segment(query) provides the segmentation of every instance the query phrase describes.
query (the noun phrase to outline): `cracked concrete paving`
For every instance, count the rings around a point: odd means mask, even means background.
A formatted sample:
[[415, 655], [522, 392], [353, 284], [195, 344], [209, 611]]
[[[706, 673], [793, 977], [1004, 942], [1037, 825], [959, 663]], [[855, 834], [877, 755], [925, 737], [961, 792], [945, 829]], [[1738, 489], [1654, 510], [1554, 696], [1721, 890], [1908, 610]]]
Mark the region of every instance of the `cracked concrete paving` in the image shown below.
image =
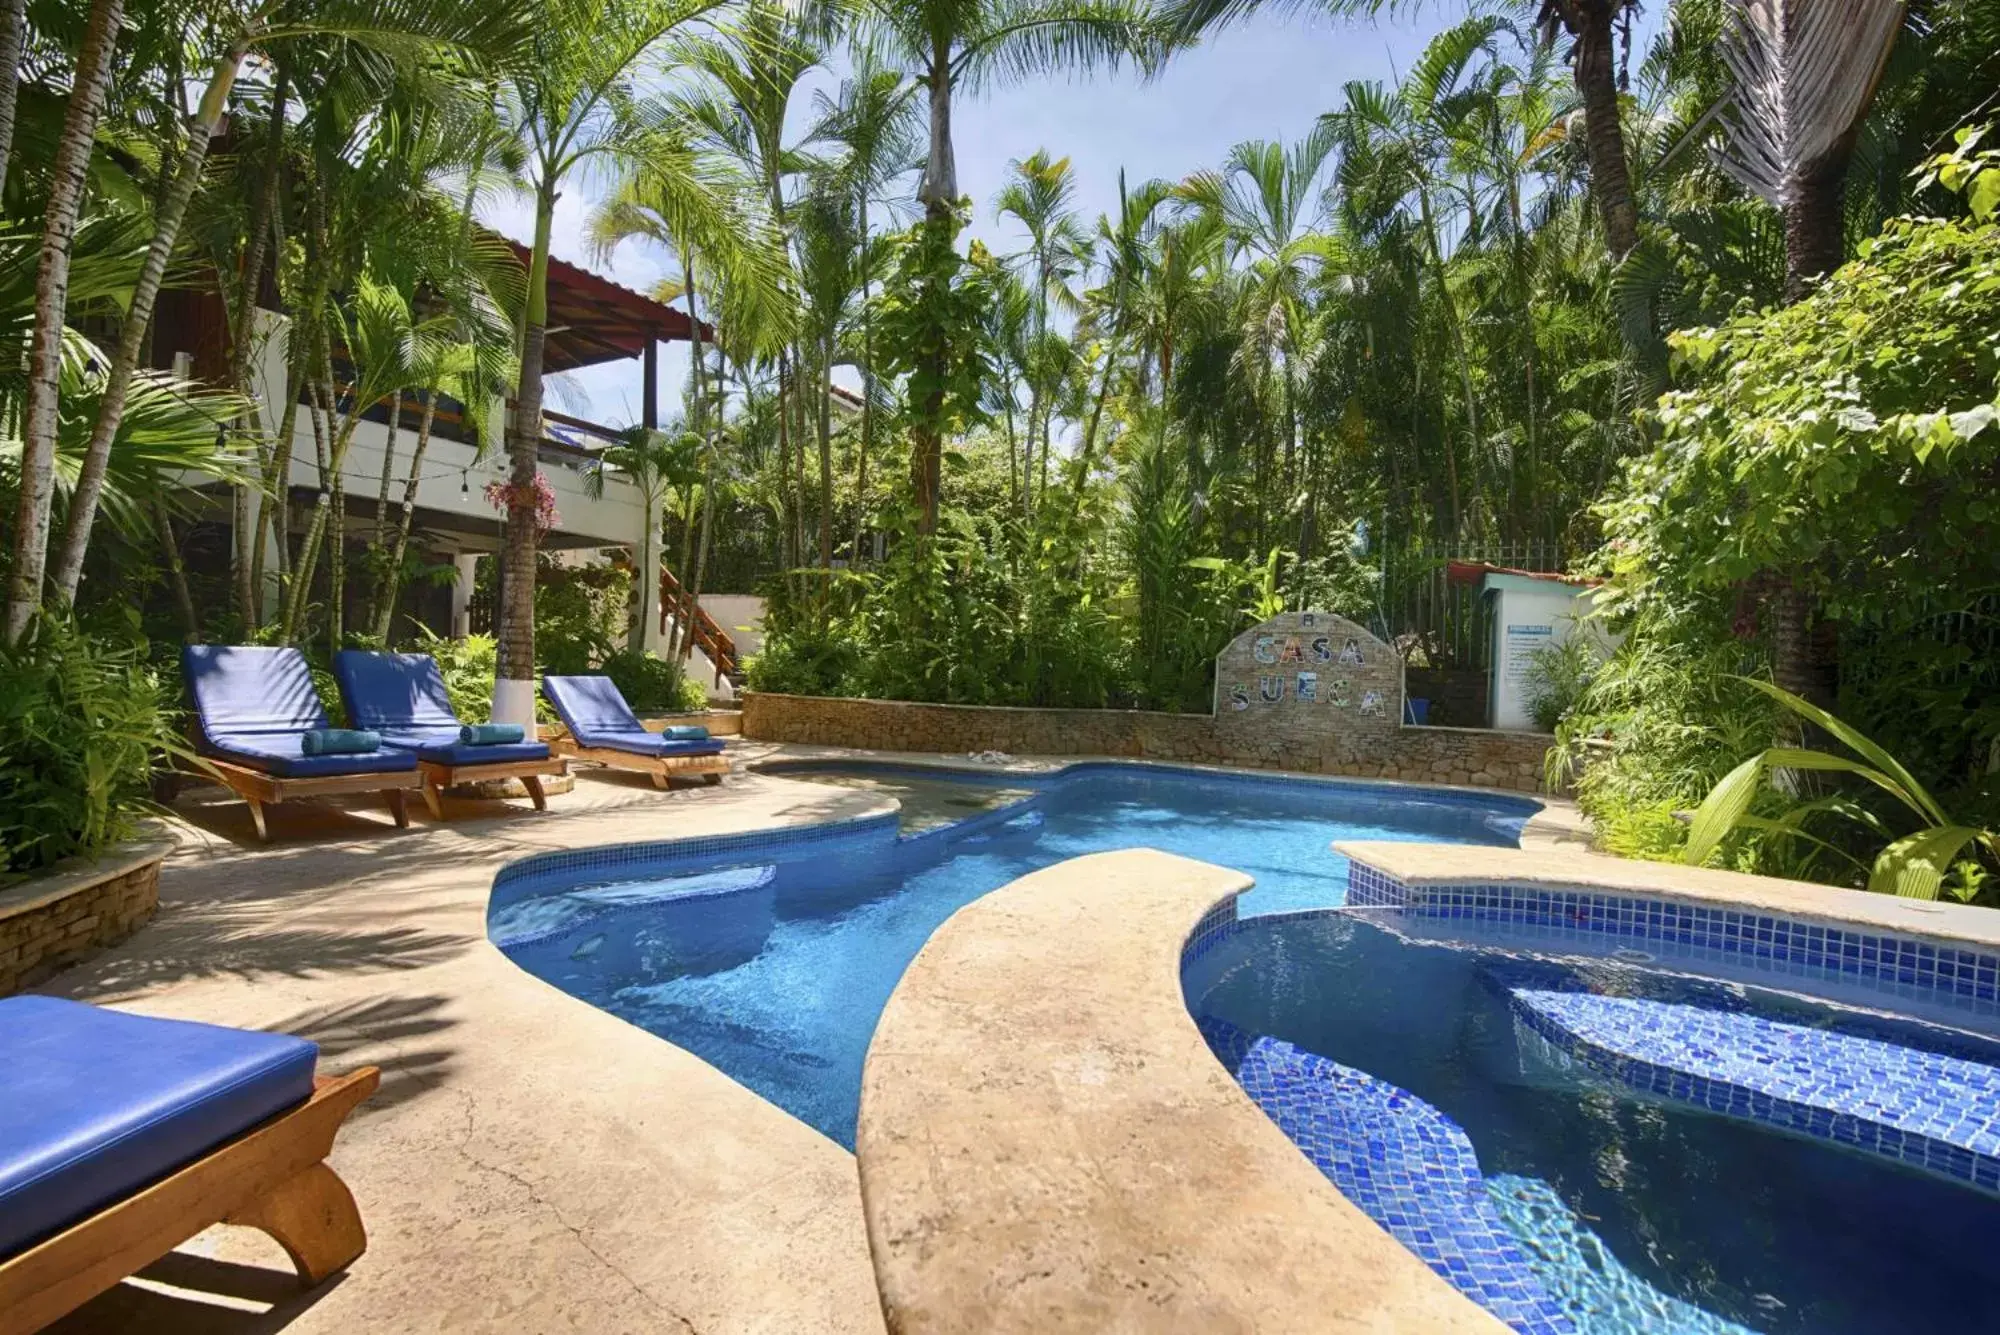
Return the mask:
[[162, 872], [160, 915], [127, 942], [59, 976], [42, 990], [149, 1013], [299, 1033], [322, 1043], [322, 1071], [381, 1065], [383, 1089], [349, 1121], [332, 1159], [364, 1210], [371, 1247], [345, 1276], [302, 1296], [277, 1245], [249, 1229], [215, 1228], [50, 1329], [68, 1333], [119, 1331], [237, 1335], [263, 1331], [756, 1332], [881, 1332], [852, 1155], [692, 1055], [534, 979], [489, 944], [483, 925], [492, 876], [502, 864], [538, 851], [829, 820], [889, 809], [881, 796], [755, 774], [733, 775], [723, 787], [656, 793], [642, 781], [585, 770], [544, 816], [524, 804], [458, 803], [443, 825], [422, 818], [398, 833], [380, 811], [315, 804], [275, 809], [271, 847], [250, 844], [248, 812], [213, 789], [190, 794], [176, 809], [181, 846]]

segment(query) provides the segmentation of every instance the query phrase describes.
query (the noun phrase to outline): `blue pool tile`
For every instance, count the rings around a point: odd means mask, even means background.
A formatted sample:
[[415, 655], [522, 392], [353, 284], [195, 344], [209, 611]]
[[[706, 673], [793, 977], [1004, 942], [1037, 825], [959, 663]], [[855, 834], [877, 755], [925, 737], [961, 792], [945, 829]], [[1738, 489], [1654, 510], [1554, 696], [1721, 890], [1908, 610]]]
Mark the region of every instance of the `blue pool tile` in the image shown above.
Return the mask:
[[1199, 1023], [1212, 1048], [1245, 1090], [1344, 1196], [1466, 1296], [1524, 1335], [1571, 1335], [1577, 1328], [1539, 1281], [1490, 1198], [1469, 1138], [1447, 1115], [1403, 1089], [1273, 1038], [1252, 1036], [1226, 1023], [1206, 1018]]
[[2000, 1176], [2000, 1069], [1974, 1061], [1861, 1036], [1775, 1021], [1753, 1014], [1626, 997], [1518, 988], [1509, 992], [1516, 1018], [1558, 1055], [1636, 1090], [1865, 1150], [1963, 1182], [1982, 1183]]

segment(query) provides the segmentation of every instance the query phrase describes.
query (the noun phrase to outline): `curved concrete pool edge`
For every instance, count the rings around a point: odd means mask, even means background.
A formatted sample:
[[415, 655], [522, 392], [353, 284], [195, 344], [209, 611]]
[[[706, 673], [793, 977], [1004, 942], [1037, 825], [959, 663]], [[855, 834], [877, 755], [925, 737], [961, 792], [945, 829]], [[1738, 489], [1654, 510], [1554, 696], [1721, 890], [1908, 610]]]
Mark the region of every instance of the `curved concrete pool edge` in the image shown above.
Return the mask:
[[1501, 1332], [1505, 1327], [1450, 1287], [1336, 1191], [1216, 1062], [1187, 1011], [1181, 986], [1182, 948], [1208, 915], [1250, 886], [1242, 873], [1143, 848], [1081, 857], [1031, 874], [964, 907], [936, 931], [900, 982], [876, 1030], [864, 1075], [857, 1153], [871, 1256], [892, 1332], [1215, 1331], [1267, 1330]]
[[64, 1331], [284, 1330], [290, 1335], [371, 1330], [808, 1332], [841, 1335], [882, 1331], [851, 1154], [694, 1056], [532, 977], [487, 940], [484, 921], [495, 872], [526, 857], [565, 849], [866, 818], [891, 809], [875, 797], [750, 775], [718, 788], [665, 793], [587, 774], [549, 815], [467, 803], [449, 825], [417, 820], [407, 833], [336, 810], [293, 813], [292, 830], [317, 820], [322, 833], [263, 848], [200, 840], [190, 829], [162, 874], [162, 913], [127, 942], [63, 974], [42, 989], [146, 1013], [300, 1033], [321, 1043], [323, 1073], [379, 1064], [384, 1087], [347, 1125], [331, 1160], [356, 1193], [370, 1234], [370, 1249], [342, 1279], [302, 1296], [269, 1275], [289, 1268], [274, 1243], [245, 1229], [214, 1228], [177, 1250], [156, 1277], [170, 1284], [252, 1300], [237, 1311], [127, 1284], [85, 1307]]
[[1845, 927], [1866, 927], [1930, 938], [1945, 944], [2000, 949], [2000, 911], [1963, 904], [1920, 900], [1710, 868], [1626, 859], [1528, 843], [1520, 849], [1367, 841], [1337, 843], [1334, 848], [1354, 861], [1408, 886], [1517, 885], [1554, 890], [1598, 890], [1656, 897], [1727, 909], [1755, 910]]

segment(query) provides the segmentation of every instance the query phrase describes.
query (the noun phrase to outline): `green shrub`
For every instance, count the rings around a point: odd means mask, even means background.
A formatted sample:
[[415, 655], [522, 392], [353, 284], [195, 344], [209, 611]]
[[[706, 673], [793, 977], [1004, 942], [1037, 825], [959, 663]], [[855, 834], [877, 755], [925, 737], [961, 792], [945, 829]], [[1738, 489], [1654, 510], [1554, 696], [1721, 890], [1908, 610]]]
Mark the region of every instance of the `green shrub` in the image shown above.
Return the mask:
[[612, 680], [635, 711], [654, 712], [700, 709], [706, 707], [706, 694], [699, 683], [688, 678], [679, 664], [665, 660], [650, 652], [638, 653], [621, 649], [605, 658], [600, 670]]
[[535, 653], [543, 670], [561, 675], [589, 673], [607, 660], [624, 642], [631, 577], [627, 569], [611, 565], [570, 566], [544, 559], [538, 570], [535, 603]]
[[1561, 721], [1583, 697], [1602, 660], [1598, 647], [1589, 635], [1580, 633], [1534, 651], [1530, 657], [1525, 682], [1526, 708], [1537, 728], [1545, 732], [1554, 732]]
[[74, 855], [90, 855], [131, 834], [138, 816], [150, 807], [151, 779], [163, 753], [184, 753], [159, 675], [144, 661], [143, 647], [91, 638], [60, 621], [48, 617], [13, 649], [0, 649], [0, 860], [0, 874], [41, 870]]

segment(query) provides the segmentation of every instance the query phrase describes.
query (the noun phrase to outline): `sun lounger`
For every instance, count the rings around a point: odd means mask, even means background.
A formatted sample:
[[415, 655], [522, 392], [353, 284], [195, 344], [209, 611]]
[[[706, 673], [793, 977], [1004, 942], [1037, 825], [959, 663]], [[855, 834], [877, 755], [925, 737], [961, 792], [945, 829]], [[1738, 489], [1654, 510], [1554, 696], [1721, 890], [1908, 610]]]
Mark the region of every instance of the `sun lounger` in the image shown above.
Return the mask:
[[196, 710], [199, 746], [223, 781], [248, 802], [259, 839], [269, 839], [263, 806], [300, 798], [383, 791], [399, 828], [408, 825], [406, 792], [421, 785], [415, 753], [388, 747], [358, 754], [308, 754], [305, 735], [331, 727], [303, 655], [295, 648], [236, 647], [190, 645], [181, 651], [184, 675]]
[[353, 725], [379, 733], [387, 746], [414, 753], [422, 777], [424, 798], [432, 816], [442, 819], [441, 791], [456, 784], [518, 778], [538, 810], [547, 810], [541, 776], [565, 774], [565, 762], [552, 756], [548, 744], [530, 739], [512, 743], [472, 744], [461, 740], [462, 722], [453, 711], [439, 666], [430, 655], [345, 650], [335, 655], [333, 670]]
[[0, 1098], [0, 1335], [28, 1335], [140, 1270], [213, 1223], [228, 1222], [262, 1229], [285, 1247], [303, 1284], [315, 1285], [356, 1260], [367, 1241], [352, 1194], [325, 1161], [342, 1120], [379, 1085], [372, 1066], [335, 1078], [315, 1078], [316, 1045], [299, 1038], [139, 1016], [42, 996], [0, 999], [0, 1065], [7, 1094]]
[[549, 676], [543, 678], [543, 690], [567, 729], [568, 736], [556, 742], [564, 754], [610, 767], [650, 774], [656, 787], [667, 788], [672, 777], [702, 777], [706, 782], [715, 783], [730, 769], [721, 743], [713, 739], [685, 740], [667, 738], [647, 730], [630, 708], [615, 684], [605, 676]]

